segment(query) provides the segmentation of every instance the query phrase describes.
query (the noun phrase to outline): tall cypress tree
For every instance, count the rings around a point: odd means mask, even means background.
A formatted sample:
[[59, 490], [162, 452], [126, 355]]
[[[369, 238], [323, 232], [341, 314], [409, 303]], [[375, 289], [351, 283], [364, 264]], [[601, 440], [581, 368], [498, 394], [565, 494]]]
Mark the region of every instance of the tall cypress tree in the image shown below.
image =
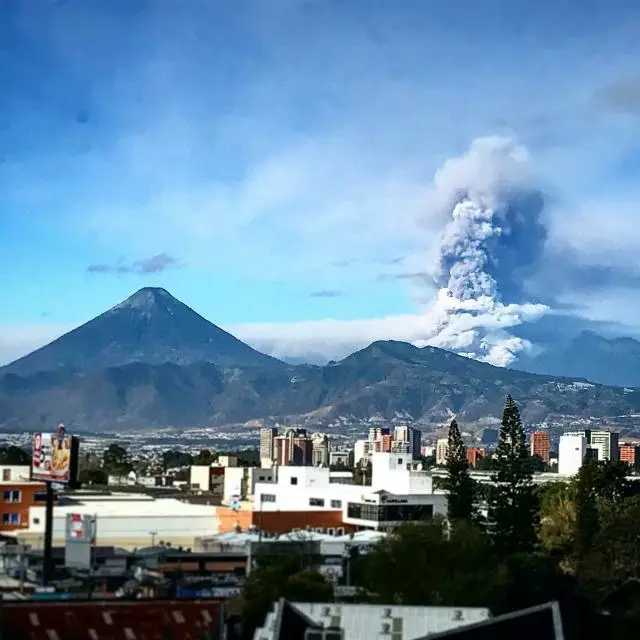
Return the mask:
[[474, 495], [474, 485], [469, 470], [469, 464], [467, 458], [467, 451], [461, 436], [457, 422], [454, 418], [450, 424], [448, 435], [448, 447], [446, 461], [447, 477], [444, 484], [448, 492], [448, 518], [450, 523], [462, 520], [471, 521], [475, 518]]
[[532, 550], [537, 543], [538, 511], [538, 501], [532, 479], [532, 467], [525, 441], [525, 434], [518, 407], [510, 395], [506, 399], [495, 458], [496, 470], [492, 477], [495, 486], [491, 488], [489, 503], [489, 519], [496, 546], [501, 552], [508, 553], [527, 552]]

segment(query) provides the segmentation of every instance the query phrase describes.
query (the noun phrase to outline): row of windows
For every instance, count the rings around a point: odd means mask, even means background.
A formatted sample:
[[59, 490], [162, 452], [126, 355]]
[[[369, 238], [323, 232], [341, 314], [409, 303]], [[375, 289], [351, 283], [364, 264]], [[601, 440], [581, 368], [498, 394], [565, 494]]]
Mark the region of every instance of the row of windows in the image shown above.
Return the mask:
[[380, 522], [393, 522], [414, 521], [429, 518], [433, 516], [433, 505], [383, 505], [352, 503], [348, 503], [347, 512], [347, 516], [350, 518]]
[[260, 494], [260, 498], [261, 502], [270, 502], [275, 503], [276, 501], [276, 496], [273, 494], [266, 494], [262, 493], [264, 494]]
[[21, 490], [3, 490], [3, 502], [8, 503], [18, 503], [22, 501]]
[[2, 513], [2, 525], [20, 525], [20, 513]]
[[[318, 498], [309, 498], [309, 506], [324, 507], [325, 505], [325, 500]], [[330, 507], [333, 509], [342, 509], [342, 500], [330, 500]]]

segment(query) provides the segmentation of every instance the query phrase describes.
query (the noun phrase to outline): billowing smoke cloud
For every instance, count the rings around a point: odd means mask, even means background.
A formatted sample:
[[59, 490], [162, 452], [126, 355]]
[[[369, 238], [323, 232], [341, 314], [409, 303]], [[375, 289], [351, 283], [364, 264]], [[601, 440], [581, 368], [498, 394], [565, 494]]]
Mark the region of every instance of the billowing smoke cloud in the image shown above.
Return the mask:
[[429, 309], [427, 323], [431, 328], [430, 336], [419, 342], [452, 350], [462, 354], [499, 365], [506, 366], [532, 345], [508, 331], [520, 324], [538, 319], [549, 310], [547, 306], [526, 300], [525, 281], [538, 268], [544, 249], [547, 232], [542, 218], [544, 203], [543, 194], [531, 187], [530, 159], [526, 149], [509, 138], [483, 138], [474, 141], [467, 154], [446, 162], [435, 178], [437, 201], [451, 212], [439, 245], [435, 262], [429, 271], [438, 290], [435, 300]]

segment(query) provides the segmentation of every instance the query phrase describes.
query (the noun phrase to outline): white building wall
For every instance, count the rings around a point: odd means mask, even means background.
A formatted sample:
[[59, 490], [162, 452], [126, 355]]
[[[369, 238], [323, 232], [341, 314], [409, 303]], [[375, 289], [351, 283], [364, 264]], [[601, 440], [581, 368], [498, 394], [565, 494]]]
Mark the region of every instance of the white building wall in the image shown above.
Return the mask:
[[229, 502], [232, 497], [236, 496], [244, 498], [246, 494], [245, 469], [242, 467], [232, 467], [224, 467], [224, 479], [223, 502]]
[[5, 482], [23, 482], [30, 481], [30, 467], [27, 465], [0, 465], [0, 481]]
[[372, 490], [384, 490], [395, 494], [428, 493], [433, 493], [433, 483], [431, 473], [424, 471], [418, 471], [413, 469], [412, 453], [401, 454], [397, 453], [372, 452]]
[[369, 441], [363, 439], [355, 442], [354, 447], [354, 465], [358, 465], [360, 462], [365, 461], [369, 459], [370, 445]]
[[587, 446], [587, 441], [584, 435], [577, 433], [567, 433], [560, 436], [558, 454], [559, 458], [558, 467], [558, 473], [566, 476], [574, 475], [578, 472], [582, 465], [585, 457]]
[[190, 472], [189, 483], [192, 488], [196, 487], [203, 491], [210, 491], [210, 465], [192, 465], [190, 468]]

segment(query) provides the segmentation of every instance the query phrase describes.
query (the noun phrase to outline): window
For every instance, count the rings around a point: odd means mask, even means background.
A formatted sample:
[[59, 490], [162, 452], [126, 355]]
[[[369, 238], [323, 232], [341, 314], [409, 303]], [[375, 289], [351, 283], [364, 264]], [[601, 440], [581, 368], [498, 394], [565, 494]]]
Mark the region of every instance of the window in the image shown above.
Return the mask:
[[422, 520], [433, 516], [433, 505], [383, 505], [352, 503], [348, 503], [347, 516], [351, 518], [379, 522], [405, 522]]
[[398, 465], [402, 465], [403, 464], [403, 460], [404, 459], [400, 458], [398, 460]]
[[298, 478], [294, 476], [293, 475], [290, 479], [290, 484], [293, 485], [297, 485], [298, 483]]
[[20, 513], [2, 513], [2, 525], [16, 525], [20, 524]]
[[330, 503], [331, 508], [341, 509], [342, 507], [342, 501], [340, 500], [331, 500]]
[[2, 476], [2, 480], [6, 482], [11, 480], [11, 469], [3, 469]]
[[46, 493], [44, 492], [37, 492], [35, 493], [34, 494], [34, 502], [45, 502], [46, 500]]
[[325, 505], [325, 501], [324, 499], [314, 498], [310, 498], [309, 501], [309, 506], [322, 507], [326, 506]]
[[16, 503], [21, 502], [21, 490], [3, 490], [3, 501], [7, 503]]
[[258, 478], [259, 481], [265, 481], [265, 477], [264, 475], [260, 475]]
[[276, 501], [276, 496], [273, 494], [266, 494], [262, 493], [264, 494], [260, 494], [260, 501], [263, 502], [270, 502], [275, 503]]
[[33, 524], [35, 525], [39, 525], [40, 523], [40, 519], [38, 518], [33, 518]]

